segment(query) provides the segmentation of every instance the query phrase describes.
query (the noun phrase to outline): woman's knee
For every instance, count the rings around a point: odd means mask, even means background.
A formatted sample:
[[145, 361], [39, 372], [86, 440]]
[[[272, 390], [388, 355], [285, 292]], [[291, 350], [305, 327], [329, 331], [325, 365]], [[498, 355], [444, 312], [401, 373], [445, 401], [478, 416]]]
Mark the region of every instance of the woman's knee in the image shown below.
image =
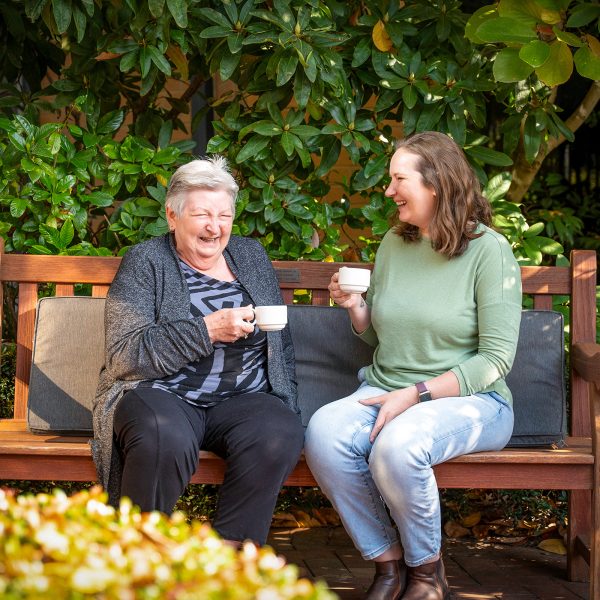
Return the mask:
[[352, 439], [356, 429], [361, 427], [366, 418], [361, 414], [364, 407], [357, 402], [350, 402], [343, 400], [339, 400], [324, 405], [315, 412], [310, 419], [305, 434], [305, 447], [309, 446], [315, 442], [319, 444], [324, 443], [334, 447], [340, 441], [347, 442]]
[[123, 397], [115, 409], [114, 426], [117, 442], [126, 454], [134, 450], [152, 456], [159, 452], [161, 456], [167, 458], [171, 456], [175, 458], [183, 457], [191, 454], [197, 456], [199, 451], [199, 445], [194, 435], [182, 435], [182, 425], [177, 418], [176, 412], [155, 402], [149, 401], [136, 391], [132, 390]]
[[385, 426], [374, 443], [369, 460], [370, 469], [375, 479], [390, 477], [392, 471], [398, 476], [404, 471], [425, 469], [430, 466], [429, 454], [427, 450], [425, 437], [417, 436], [398, 436], [397, 432], [387, 431]]
[[274, 454], [278, 454], [294, 455], [296, 459], [302, 450], [304, 438], [304, 429], [300, 417], [291, 411], [277, 416], [269, 425], [267, 433], [268, 443], [268, 451]]

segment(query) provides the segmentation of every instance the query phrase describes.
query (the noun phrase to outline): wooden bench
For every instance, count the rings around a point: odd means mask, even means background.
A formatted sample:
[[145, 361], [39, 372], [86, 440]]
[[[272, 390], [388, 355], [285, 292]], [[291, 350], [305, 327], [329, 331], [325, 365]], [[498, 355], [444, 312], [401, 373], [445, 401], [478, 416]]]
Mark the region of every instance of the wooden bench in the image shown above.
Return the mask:
[[[551, 310], [553, 296], [570, 296], [570, 424], [565, 448], [508, 448], [498, 452], [484, 452], [461, 457], [435, 467], [439, 487], [458, 488], [569, 489], [568, 577], [572, 580], [590, 580], [590, 598], [600, 598], [600, 497], [598, 493], [600, 482], [599, 436], [600, 426], [600, 347], [596, 342], [596, 254], [592, 251], [574, 251], [571, 256], [571, 267], [522, 267], [523, 292], [532, 295], [535, 309]], [[113, 257], [80, 257], [24, 255], [0, 253], [0, 281], [18, 284], [18, 310], [14, 418], [0, 421], [0, 480], [95, 481], [96, 475], [86, 438], [51, 434], [39, 435], [28, 432], [26, 424], [28, 390], [38, 286], [50, 282], [55, 283], [56, 296], [73, 296], [75, 283], [92, 284], [92, 296], [104, 297], [121, 260]], [[329, 305], [327, 287], [332, 273], [340, 267], [339, 263], [291, 262], [275, 262], [285, 302], [292, 303], [295, 288], [311, 291], [313, 305]], [[223, 475], [223, 461], [211, 453], [202, 452], [198, 469], [193, 478], [193, 483], [220, 483]], [[314, 486], [316, 482], [302, 459], [286, 484], [297, 486]]]

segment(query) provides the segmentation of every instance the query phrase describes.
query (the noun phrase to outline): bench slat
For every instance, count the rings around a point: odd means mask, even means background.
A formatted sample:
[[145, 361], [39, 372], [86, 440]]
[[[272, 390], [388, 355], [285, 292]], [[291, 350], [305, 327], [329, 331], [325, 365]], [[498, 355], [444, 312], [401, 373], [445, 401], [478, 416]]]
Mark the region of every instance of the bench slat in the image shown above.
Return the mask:
[[[535, 450], [519, 455], [503, 451], [479, 457], [475, 454], [449, 461], [434, 468], [439, 487], [467, 488], [542, 489], [565, 489], [589, 490], [592, 484], [589, 454], [583, 451], [574, 451], [549, 462], [547, 453]], [[0, 444], [0, 478], [5, 479], [95, 481], [96, 475], [88, 444], [84, 442], [30, 445], [19, 442], [2, 442]], [[192, 479], [192, 483], [202, 483], [217, 484], [222, 482], [225, 464], [223, 460], [210, 452], [201, 451], [198, 469]], [[304, 486], [317, 486], [304, 460], [300, 461], [287, 481], [285, 485]]]
[[17, 336], [14, 414], [14, 418], [25, 418], [27, 413], [27, 402], [32, 352], [38, 286], [34, 283], [20, 283], [19, 288], [19, 294]]

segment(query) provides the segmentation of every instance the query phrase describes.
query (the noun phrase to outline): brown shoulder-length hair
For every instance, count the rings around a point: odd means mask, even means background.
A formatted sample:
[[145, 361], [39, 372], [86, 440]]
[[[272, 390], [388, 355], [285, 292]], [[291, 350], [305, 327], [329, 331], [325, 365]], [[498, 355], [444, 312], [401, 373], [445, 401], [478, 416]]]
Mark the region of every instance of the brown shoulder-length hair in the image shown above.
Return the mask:
[[[397, 143], [396, 150], [402, 149], [419, 157], [416, 167], [422, 178], [423, 184], [435, 191], [437, 201], [435, 211], [429, 227], [429, 233], [434, 250], [450, 258], [461, 255], [467, 248], [469, 241], [481, 236], [473, 232], [479, 223], [490, 226], [492, 217], [491, 207], [487, 199], [482, 195], [480, 185], [461, 148], [447, 135], [437, 132], [430, 131], [411, 135]], [[416, 241], [420, 236], [419, 230], [416, 226], [401, 222], [393, 230], [407, 242]]]

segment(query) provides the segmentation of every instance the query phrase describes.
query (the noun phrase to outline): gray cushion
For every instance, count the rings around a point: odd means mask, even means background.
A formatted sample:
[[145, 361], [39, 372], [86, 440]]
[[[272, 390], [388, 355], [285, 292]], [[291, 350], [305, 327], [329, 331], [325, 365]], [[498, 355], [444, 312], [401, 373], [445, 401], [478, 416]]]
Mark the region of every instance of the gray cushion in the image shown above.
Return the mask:
[[[522, 316], [520, 335], [515, 361], [507, 380], [514, 397], [515, 427], [509, 446], [560, 445], [564, 439], [566, 427], [565, 404], [563, 325], [561, 313], [549, 311], [525, 310]], [[358, 387], [357, 373], [360, 368], [371, 363], [373, 350], [352, 333], [346, 309], [297, 305], [289, 307], [289, 322], [295, 349], [299, 399], [304, 425], [320, 406], [349, 394]]]
[[39, 433], [51, 432], [63, 434], [84, 435], [92, 433], [92, 404], [96, 390], [99, 372], [104, 360], [104, 299], [87, 297], [50, 297], [39, 300], [37, 311], [27, 413], [28, 426], [31, 431]]
[[[104, 360], [104, 299], [84, 297], [43, 298], [38, 304], [28, 406], [28, 424], [31, 431], [70, 434], [90, 434], [92, 430], [91, 413], [99, 372]], [[563, 326], [562, 315], [556, 312], [531, 310], [523, 311], [520, 337], [513, 369], [506, 379], [514, 397], [515, 427], [509, 446], [561, 445], [566, 432]], [[295, 305], [289, 307], [289, 323], [295, 349], [299, 399], [304, 426], [319, 407], [353, 392], [358, 386], [357, 372], [361, 367], [371, 363], [373, 350], [352, 333], [347, 311], [341, 308]]]
[[562, 445], [566, 434], [567, 423], [566, 412], [565, 369], [563, 316], [556, 311], [524, 310], [522, 314], [519, 341], [513, 367], [506, 380], [514, 398], [515, 425], [509, 446]]
[[296, 305], [288, 307], [288, 317], [296, 359], [296, 371], [298, 384], [299, 404], [301, 408], [303, 425], [306, 425], [314, 412], [323, 405], [352, 393], [359, 385], [357, 374], [360, 368], [372, 362], [373, 349], [352, 333], [347, 310], [337, 307]]

